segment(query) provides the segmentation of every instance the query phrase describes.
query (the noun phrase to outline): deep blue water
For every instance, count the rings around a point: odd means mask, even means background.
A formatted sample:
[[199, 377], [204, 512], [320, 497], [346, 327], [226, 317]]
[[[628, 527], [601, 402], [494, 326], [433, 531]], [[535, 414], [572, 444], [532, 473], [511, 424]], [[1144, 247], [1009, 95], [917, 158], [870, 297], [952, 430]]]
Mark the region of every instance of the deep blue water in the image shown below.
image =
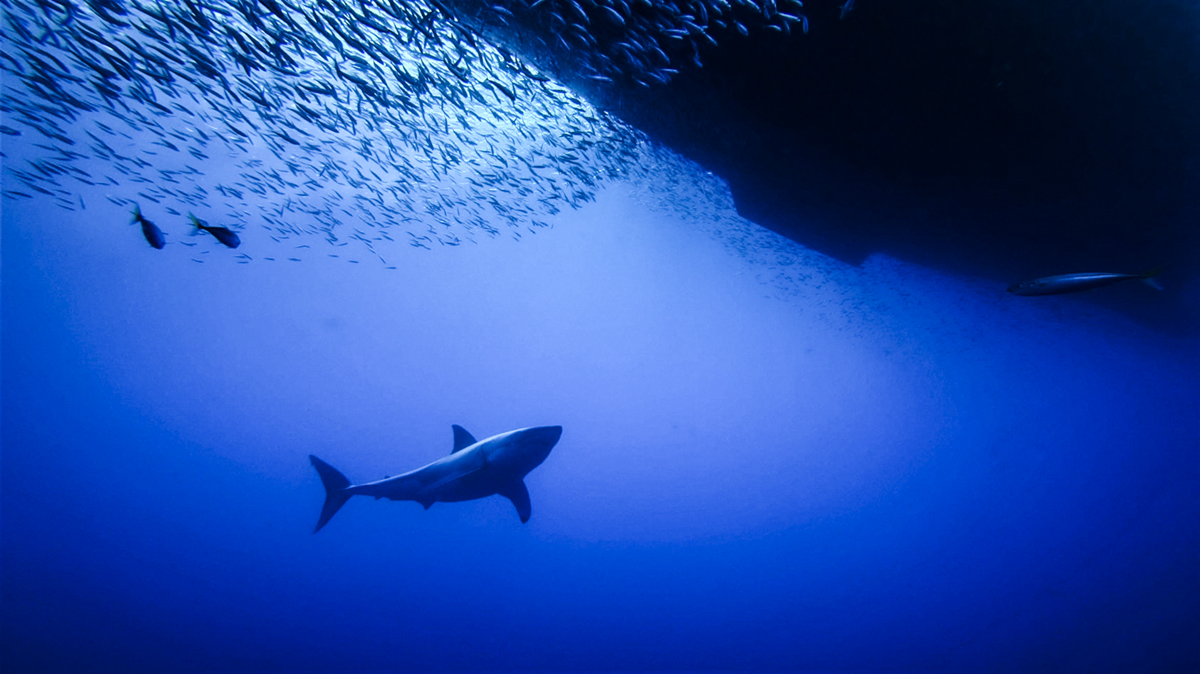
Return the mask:
[[[858, 270], [795, 252], [809, 278], [782, 293], [763, 280], [764, 263], [733, 253], [726, 243], [619, 185], [535, 238], [400, 254], [393, 269], [326, 259], [240, 265], [213, 240], [203, 265], [177, 244], [153, 251], [117, 207], [104, 204], [73, 213], [27, 201], [5, 203], [3, 287], [3, 645], [7, 671], [312, 671], [528, 669], [1186, 671], [1197, 664], [1197, 421], [1200, 417], [1195, 343], [1158, 334], [1071, 296], [1020, 299], [985, 281], [948, 277], [879, 257]], [[318, 454], [359, 482], [414, 468], [449, 453], [453, 422], [482, 437], [525, 425], [562, 424], [562, 441], [528, 480], [534, 515], [525, 526], [501, 497], [433, 506], [356, 499], [313, 536], [323, 490], [305, 455]]]
[[[1008, 282], [938, 271], [881, 255], [847, 266], [738, 218], [723, 183], [594, 110], [580, 98], [482, 42], [475, 47], [425, 3], [345, 3], [340, 34], [372, 35], [369, 62], [317, 18], [305, 40], [280, 14], [319, 4], [194, 2], [151, 4], [7, 2], [4, 54], [0, 441], [0, 670], [7, 672], [741, 671], [1200, 672], [1200, 302], [1150, 302], [1155, 293], [1196, 297], [1191, 250], [1160, 276], [1162, 292], [1133, 281], [1081, 294], [1028, 298], [1005, 293]], [[482, 438], [526, 426], [562, 425], [559, 445], [526, 479], [533, 505], [529, 523], [501, 496], [432, 506], [354, 498], [315, 535], [324, 489], [307, 456], [316, 454], [359, 483], [411, 470], [450, 454], [454, 423]], [[237, 251], [189, 231], [188, 212], [239, 231]], [[152, 249], [129, 217], [134, 204], [167, 234], [164, 249]], [[247, 39], [257, 45], [257, 71], [230, 54]], [[383, 14], [412, 32], [378, 30]]]

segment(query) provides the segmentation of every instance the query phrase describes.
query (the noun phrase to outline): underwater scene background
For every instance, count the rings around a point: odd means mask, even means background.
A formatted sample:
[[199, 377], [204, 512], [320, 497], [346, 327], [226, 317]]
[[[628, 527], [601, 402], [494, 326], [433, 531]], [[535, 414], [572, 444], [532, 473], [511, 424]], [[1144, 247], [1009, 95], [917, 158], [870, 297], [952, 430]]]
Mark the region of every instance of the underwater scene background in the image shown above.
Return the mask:
[[[10, 672], [729, 671], [1195, 671], [1200, 668], [1200, 369], [1195, 300], [1200, 286], [1174, 259], [1155, 289], [1136, 281], [1078, 294], [1020, 298], [994, 278], [931, 268], [879, 253], [854, 266], [825, 256], [741, 218], [722, 178], [657, 144], [459, 23], [438, 3], [27, 3], [5, 2], [0, 501], [0, 665]], [[357, 484], [414, 469], [450, 454], [453, 423], [481, 438], [527, 426], [562, 425], [562, 439], [527, 480], [533, 513], [527, 524], [501, 496], [432, 506], [354, 498], [315, 536], [324, 491], [307, 455], [319, 455]], [[239, 234], [237, 247], [194, 227], [188, 216]], [[160, 250], [132, 215], [134, 207], [163, 234]], [[1152, 305], [1154, 320], [1122, 305]], [[669, 80], [670, 62], [647, 72]]]

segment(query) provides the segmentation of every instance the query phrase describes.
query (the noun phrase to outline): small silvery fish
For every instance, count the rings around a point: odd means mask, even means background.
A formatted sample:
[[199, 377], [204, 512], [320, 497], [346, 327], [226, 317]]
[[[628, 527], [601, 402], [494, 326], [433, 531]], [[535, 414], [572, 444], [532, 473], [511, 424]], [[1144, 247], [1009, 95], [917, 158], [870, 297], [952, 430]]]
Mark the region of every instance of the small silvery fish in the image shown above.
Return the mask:
[[1152, 278], [1168, 266], [1161, 265], [1141, 274], [1099, 273], [1080, 273], [1045, 277], [1014, 284], [1008, 288], [1008, 292], [1024, 296], [1041, 296], [1083, 291], [1101, 287], [1128, 280], [1141, 280], [1158, 289], [1162, 287]]
[[221, 226], [208, 226], [189, 212], [189, 217], [195, 229], [193, 230], [192, 235], [196, 235], [202, 230], [212, 235], [221, 243], [230, 248], [237, 248], [240, 244], [240, 240], [237, 234], [228, 228]]
[[163, 232], [154, 224], [143, 216], [140, 210], [140, 206], [135, 204], [132, 222], [140, 224], [143, 235], [149, 244], [156, 249], [162, 249], [165, 245], [165, 238]]

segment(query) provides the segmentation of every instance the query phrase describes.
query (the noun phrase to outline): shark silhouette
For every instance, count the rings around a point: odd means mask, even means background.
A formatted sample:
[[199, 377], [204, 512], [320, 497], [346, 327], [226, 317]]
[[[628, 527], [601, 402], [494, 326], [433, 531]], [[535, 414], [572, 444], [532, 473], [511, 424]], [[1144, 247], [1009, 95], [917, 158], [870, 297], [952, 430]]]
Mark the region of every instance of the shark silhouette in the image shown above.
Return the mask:
[[397, 476], [353, 486], [342, 473], [314, 455], [308, 457], [320, 476], [326, 491], [326, 497], [314, 534], [324, 526], [352, 495], [372, 496], [376, 499], [409, 500], [421, 503], [427, 510], [434, 502], [453, 502], [477, 499], [496, 494], [506, 497], [514, 504], [522, 523], [528, 522], [531, 514], [529, 494], [523, 480], [526, 475], [544, 461], [561, 436], [562, 426], [533, 427], [511, 431], [478, 441], [462, 427], [453, 425], [454, 443], [451, 454], [423, 467]]

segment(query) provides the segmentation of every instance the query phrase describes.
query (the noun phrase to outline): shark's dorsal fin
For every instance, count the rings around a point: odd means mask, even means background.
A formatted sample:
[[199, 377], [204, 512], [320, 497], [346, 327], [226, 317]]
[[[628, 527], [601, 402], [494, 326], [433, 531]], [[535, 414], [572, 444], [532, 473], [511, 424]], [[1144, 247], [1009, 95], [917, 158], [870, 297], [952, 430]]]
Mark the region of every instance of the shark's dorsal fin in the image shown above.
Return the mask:
[[476, 440], [470, 433], [460, 426], [456, 425], [452, 425], [454, 440], [452, 454], [457, 452], [476, 443]]
[[527, 488], [522, 480], [517, 480], [503, 487], [498, 493], [507, 498], [513, 503], [517, 510], [519, 516], [522, 523], [526, 523], [530, 519], [531, 513], [531, 506], [530, 499]]

